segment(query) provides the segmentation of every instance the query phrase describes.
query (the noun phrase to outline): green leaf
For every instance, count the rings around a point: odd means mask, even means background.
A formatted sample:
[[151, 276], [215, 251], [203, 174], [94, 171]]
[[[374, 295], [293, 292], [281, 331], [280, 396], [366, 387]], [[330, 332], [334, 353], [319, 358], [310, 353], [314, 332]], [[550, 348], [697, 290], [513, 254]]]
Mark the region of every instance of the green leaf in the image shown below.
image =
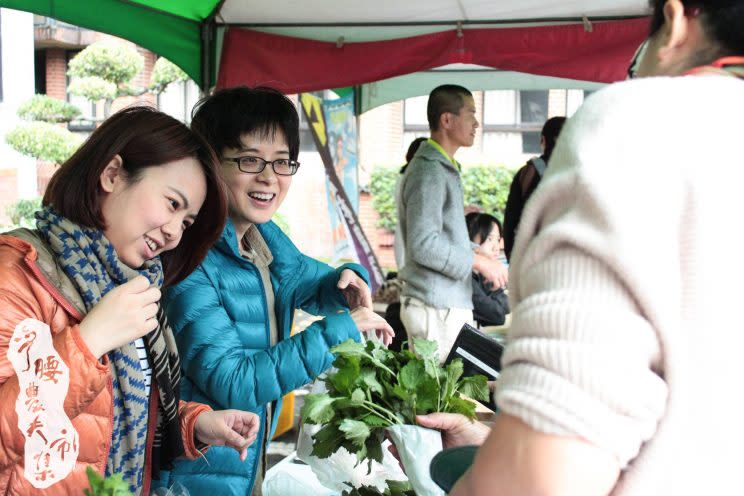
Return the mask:
[[159, 93], [165, 90], [169, 84], [176, 82], [188, 80], [188, 76], [184, 71], [164, 57], [160, 57], [154, 64], [150, 78], [150, 88]]
[[100, 41], [90, 45], [76, 55], [68, 64], [68, 75], [80, 78], [95, 76], [117, 85], [128, 82], [144, 68], [144, 57], [132, 46], [106, 41]]
[[427, 358], [424, 362], [425, 373], [430, 377], [435, 378], [442, 376], [441, 372], [442, 370], [438, 362]]
[[51, 122], [69, 122], [79, 116], [81, 112], [78, 108], [68, 102], [40, 94], [36, 94], [29, 100], [19, 106], [17, 112], [18, 116], [25, 120]]
[[376, 168], [371, 172], [370, 183], [370, 190], [372, 194], [372, 206], [379, 216], [377, 227], [386, 229], [392, 232], [397, 224], [397, 217], [395, 199], [395, 190], [398, 179], [400, 176], [398, 168]]
[[372, 392], [377, 393], [381, 395], [384, 394], [384, 389], [382, 385], [377, 379], [376, 370], [369, 368], [365, 368], [360, 371], [359, 382]]
[[331, 352], [338, 355], [347, 356], [360, 356], [366, 353], [365, 347], [363, 343], [358, 343], [351, 339], [350, 339], [331, 348]]
[[426, 359], [435, 359], [438, 363], [439, 357], [437, 352], [438, 346], [436, 342], [419, 338], [413, 338], [413, 348], [416, 354], [420, 357]]
[[87, 466], [86, 471], [90, 486], [90, 489], [84, 489], [85, 496], [131, 496], [128, 483], [124, 481], [121, 474], [115, 474], [106, 478], [102, 476], [90, 466]]
[[311, 424], [323, 424], [328, 422], [333, 418], [335, 413], [333, 408], [334, 398], [326, 394], [309, 394], [304, 397], [304, 403], [301, 412], [302, 420]]
[[458, 391], [462, 394], [472, 399], [480, 401], [489, 401], [489, 390], [486, 377], [481, 375], [476, 375], [474, 376], [466, 377], [459, 383]]
[[382, 444], [384, 440], [384, 431], [380, 431], [380, 433], [376, 435], [374, 433], [368, 440], [366, 444], [367, 448], [367, 457], [372, 460], [382, 463], [383, 457]]
[[344, 419], [339, 426], [339, 430], [343, 432], [347, 440], [351, 441], [360, 448], [364, 446], [365, 440], [369, 437], [371, 432], [369, 426], [364, 422], [351, 419]]
[[30, 199], [21, 199], [13, 203], [6, 208], [6, 212], [12, 224], [24, 227], [35, 227], [35, 212], [41, 209], [41, 197]]
[[377, 360], [384, 363], [393, 358], [394, 354], [387, 349], [382, 347], [378, 346], [374, 348], [371, 352], [372, 357]]
[[393, 393], [394, 395], [402, 400], [406, 401], [410, 401], [411, 397], [411, 393], [408, 392], [404, 387], [399, 384], [396, 384], [393, 388]]
[[352, 388], [359, 376], [360, 372], [359, 356], [350, 356], [344, 355], [338, 357], [334, 363], [338, 370], [336, 373], [329, 375], [327, 380], [336, 392], [344, 394], [352, 392]]
[[446, 372], [445, 385], [442, 392], [442, 396], [444, 403], [455, 392], [458, 384], [458, 379], [462, 376], [464, 368], [463, 365], [462, 360], [458, 358], [453, 360], [446, 368]]
[[313, 446], [312, 455], [321, 458], [326, 458], [338, 450], [342, 442], [345, 438], [344, 433], [340, 431], [335, 423], [329, 423], [318, 431], [313, 437]]
[[404, 481], [386, 480], [387, 485], [388, 489], [385, 494], [391, 496], [415, 496], [415, 493], [409, 481]]
[[[444, 404], [444, 401], [438, 401], [441, 395], [441, 391], [436, 381], [428, 376], [423, 380], [417, 389], [416, 412], [413, 414], [426, 414], [436, 411], [438, 404]], [[415, 423], [415, 418], [412, 418], [409, 423]]]
[[360, 405], [365, 401], [366, 397], [365, 393], [362, 389], [356, 388], [358, 389], [355, 389], [351, 396], [352, 404], [355, 405]]
[[415, 391], [424, 378], [425, 374], [424, 367], [421, 361], [415, 360], [417, 361], [411, 361], [402, 368], [399, 373], [399, 384], [409, 391]]
[[113, 83], [97, 76], [90, 76], [86, 77], [76, 77], [71, 80], [68, 86], [68, 93], [83, 97], [94, 102], [96, 101], [109, 99], [112, 100], [116, 98], [117, 94], [117, 86]]
[[[464, 199], [464, 205], [473, 205], [502, 219], [514, 172], [503, 165], [472, 165], [464, 168], [462, 176]], [[372, 205], [379, 217], [378, 226], [391, 232], [395, 230], [397, 223], [397, 217], [395, 199], [395, 191], [397, 182], [400, 176], [399, 168], [377, 166], [372, 171], [369, 184], [372, 197]]]
[[369, 414], [359, 419], [371, 427], [387, 427], [391, 425], [391, 422], [377, 415], [373, 414]]
[[5, 137], [6, 142], [19, 153], [39, 159], [60, 164], [67, 160], [79, 146], [81, 142], [80, 138], [65, 128], [46, 122], [32, 121], [34, 122], [22, 122], [10, 130]]
[[445, 410], [449, 413], [458, 413], [463, 415], [471, 419], [475, 419], [475, 411], [476, 405], [471, 401], [465, 400], [461, 398], [457, 397], [453, 397], [449, 399], [448, 406]]
[[447, 378], [453, 385], [457, 384], [457, 380], [462, 376], [464, 369], [463, 363], [461, 359], [457, 358], [452, 361], [446, 368]]

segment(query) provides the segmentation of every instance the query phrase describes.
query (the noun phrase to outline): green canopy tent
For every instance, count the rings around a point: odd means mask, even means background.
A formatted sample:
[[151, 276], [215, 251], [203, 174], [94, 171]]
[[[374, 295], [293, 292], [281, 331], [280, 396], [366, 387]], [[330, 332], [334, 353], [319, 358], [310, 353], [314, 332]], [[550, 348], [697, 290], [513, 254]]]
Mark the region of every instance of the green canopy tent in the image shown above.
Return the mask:
[[543, 0], [529, 0], [493, 2], [485, 0], [380, 0], [373, 2], [273, 0], [99, 0], [93, 3], [76, 0], [0, 0], [0, 6], [26, 11], [125, 38], [176, 63], [205, 90], [219, 81], [224, 87], [236, 84], [273, 84], [288, 92], [296, 92], [356, 86], [361, 112], [390, 101], [428, 92], [434, 81], [457, 81], [474, 89], [532, 89], [565, 88], [593, 89], [600, 84], [622, 78], [623, 66], [644, 35], [645, 27], [638, 19], [647, 13], [647, 0], [580, 0], [560, 3]]

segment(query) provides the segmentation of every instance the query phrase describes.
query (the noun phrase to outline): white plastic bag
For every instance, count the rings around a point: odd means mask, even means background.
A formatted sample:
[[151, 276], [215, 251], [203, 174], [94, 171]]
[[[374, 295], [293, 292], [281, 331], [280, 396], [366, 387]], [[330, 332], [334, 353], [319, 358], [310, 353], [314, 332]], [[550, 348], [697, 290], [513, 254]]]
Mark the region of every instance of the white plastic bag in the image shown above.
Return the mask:
[[340, 493], [327, 488], [318, 481], [311, 468], [306, 465], [295, 463], [296, 454], [291, 454], [267, 471], [262, 487], [262, 494], [265, 496], [339, 496]]
[[382, 463], [372, 460], [370, 465], [369, 460], [358, 461], [356, 455], [342, 447], [327, 458], [322, 459], [311, 455], [313, 442], [312, 437], [322, 426], [316, 425], [303, 425], [298, 438], [297, 451], [297, 457], [311, 467], [318, 479], [324, 486], [339, 492], [364, 486], [374, 487], [382, 493], [387, 486], [386, 480], [403, 481], [407, 480], [406, 476], [401, 470], [397, 460], [387, 449], [390, 444], [387, 440], [383, 442], [382, 448], [383, 458]]
[[441, 432], [414, 425], [396, 425], [386, 428], [395, 445], [410, 482], [417, 496], [444, 496], [445, 494], [432, 480], [430, 474], [430, 466], [432, 458], [443, 449]]
[[[297, 444], [297, 458], [310, 466], [320, 482], [326, 487], [340, 493], [353, 487], [358, 488], [365, 486], [375, 487], [382, 492], [387, 487], [386, 480], [405, 481], [407, 479], [396, 459], [389, 451], [390, 441], [384, 441], [382, 447], [383, 457], [382, 464], [373, 460], [370, 465], [368, 459], [358, 463], [357, 456], [342, 447], [327, 458], [322, 459], [312, 455], [313, 443], [312, 436], [320, 430], [321, 425], [309, 425], [303, 423], [300, 428]], [[318, 394], [326, 393], [327, 389], [322, 376], [311, 385], [311, 393]]]

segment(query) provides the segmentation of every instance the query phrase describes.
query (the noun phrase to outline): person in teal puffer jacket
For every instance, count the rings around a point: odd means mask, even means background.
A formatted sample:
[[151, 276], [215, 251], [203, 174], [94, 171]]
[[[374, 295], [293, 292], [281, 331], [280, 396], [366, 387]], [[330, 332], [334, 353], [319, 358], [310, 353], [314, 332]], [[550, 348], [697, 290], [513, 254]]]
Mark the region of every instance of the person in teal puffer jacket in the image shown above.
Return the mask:
[[[354, 263], [334, 269], [301, 253], [271, 219], [287, 193], [293, 175], [298, 171], [299, 125], [297, 112], [291, 101], [274, 89], [240, 87], [220, 91], [197, 104], [191, 127], [205, 137], [220, 157], [229, 203], [229, 218], [221, 237], [198, 268], [190, 276], [165, 294], [164, 299], [180, 353], [183, 372], [181, 398], [224, 408], [238, 408], [255, 412], [261, 417], [261, 429], [244, 462], [228, 449], [210, 448], [203, 459], [194, 461], [178, 460], [171, 471], [163, 472], [155, 487], [169, 487], [178, 481], [192, 494], [259, 495], [265, 469], [264, 451], [274, 432], [283, 395], [313, 380], [332, 365], [331, 347], [349, 339], [360, 340], [360, 331], [375, 331], [388, 343], [392, 337], [392, 328], [372, 311], [366, 269]], [[289, 336], [295, 308], [325, 317], [298, 334]]]

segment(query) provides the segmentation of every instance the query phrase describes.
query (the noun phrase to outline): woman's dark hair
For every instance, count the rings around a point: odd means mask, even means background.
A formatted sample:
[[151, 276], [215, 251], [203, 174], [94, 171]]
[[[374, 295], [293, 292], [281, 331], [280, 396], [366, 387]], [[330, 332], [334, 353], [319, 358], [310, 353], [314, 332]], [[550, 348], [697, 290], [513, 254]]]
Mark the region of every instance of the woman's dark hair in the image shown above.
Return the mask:
[[543, 156], [546, 163], [550, 158], [562, 128], [566, 121], [566, 117], [562, 117], [553, 117], [547, 120], [544, 125], [541, 132], [541, 136], [545, 138], [545, 150]]
[[[719, 45], [719, 52], [710, 55], [715, 58], [728, 55], [744, 55], [744, 49], [744, 0], [681, 0], [686, 9], [700, 9], [700, 17], [703, 28], [711, 41]], [[655, 35], [664, 24], [664, 15], [663, 10], [666, 0], [649, 0], [653, 11], [650, 29], [650, 36]]]
[[54, 208], [63, 216], [80, 225], [103, 230], [107, 227], [102, 212], [102, 191], [100, 187], [100, 176], [110, 161], [117, 155], [121, 156], [123, 169], [129, 182], [133, 184], [140, 179], [144, 170], [189, 157], [195, 158], [200, 164], [205, 175], [207, 188], [205, 200], [193, 224], [185, 231], [178, 247], [161, 255], [165, 276], [165, 285], [172, 285], [183, 279], [201, 263], [212, 244], [218, 239], [224, 226], [227, 211], [226, 200], [219, 174], [217, 157], [206, 142], [182, 123], [170, 116], [148, 107], [130, 107], [115, 113], [99, 126], [83, 144], [58, 170], [51, 179], [43, 197], [43, 204]]
[[269, 87], [259, 87], [251, 88], [243, 86], [220, 90], [197, 103], [192, 112], [193, 117], [191, 127], [205, 138], [220, 156], [226, 148], [234, 148], [238, 149], [242, 147], [240, 139], [242, 135], [257, 133], [261, 139], [272, 139], [277, 130], [281, 130], [287, 141], [291, 160], [297, 160], [299, 152], [299, 118], [296, 107], [287, 97], [277, 90]]
[[471, 212], [465, 216], [466, 223], [468, 231], [469, 239], [474, 243], [476, 239], [480, 239], [480, 243], [484, 242], [492, 232], [494, 223], [498, 227], [500, 236], [503, 233], [502, 224], [497, 218], [489, 214], [476, 212]]
[[406, 153], [406, 162], [404, 166], [400, 170], [400, 174], [404, 174], [410, 162], [422, 143], [428, 139], [425, 137], [418, 137], [413, 140], [410, 144]]

